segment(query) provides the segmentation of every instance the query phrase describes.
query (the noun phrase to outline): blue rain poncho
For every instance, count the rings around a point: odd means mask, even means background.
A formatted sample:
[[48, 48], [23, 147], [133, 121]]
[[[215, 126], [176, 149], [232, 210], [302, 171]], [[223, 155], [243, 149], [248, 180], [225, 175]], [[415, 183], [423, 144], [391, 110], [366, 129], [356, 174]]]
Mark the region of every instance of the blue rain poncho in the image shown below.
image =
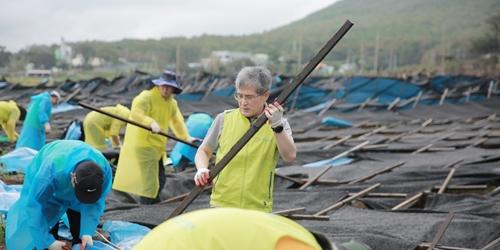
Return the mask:
[[52, 106], [50, 93], [44, 92], [37, 95], [31, 97], [31, 99], [25, 119], [22, 127], [21, 132], [16, 144], [16, 148], [24, 147], [28, 147], [36, 150], [40, 150], [44, 146], [45, 142], [45, 131], [44, 124], [50, 121]]
[[[24, 183], [19, 200], [12, 206], [7, 215], [6, 232], [6, 243], [7, 249], [30, 250], [34, 247], [38, 249], [45, 249], [56, 240], [49, 231], [69, 208], [81, 212], [81, 220], [80, 235], [93, 235], [99, 222], [99, 218], [104, 213], [105, 199], [111, 188], [112, 174], [109, 164], [101, 153], [83, 142], [74, 140], [60, 140], [48, 144], [42, 148], [27, 168]], [[81, 203], [76, 197], [71, 181], [70, 175], [74, 170], [77, 164], [88, 160], [93, 161], [103, 168], [104, 180], [101, 197], [96, 203], [90, 204]]]

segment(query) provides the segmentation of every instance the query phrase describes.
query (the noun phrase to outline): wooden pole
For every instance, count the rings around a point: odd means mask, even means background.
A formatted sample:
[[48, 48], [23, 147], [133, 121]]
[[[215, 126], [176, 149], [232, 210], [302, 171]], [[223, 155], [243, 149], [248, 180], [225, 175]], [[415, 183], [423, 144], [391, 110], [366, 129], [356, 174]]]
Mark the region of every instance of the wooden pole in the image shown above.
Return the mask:
[[443, 93], [440, 99], [439, 106], [442, 106], [443, 105], [449, 91], [448, 88], [446, 88]]
[[439, 228], [437, 233], [434, 238], [431, 244], [428, 248], [429, 250], [433, 250], [434, 248], [444, 235], [445, 232], [452, 220], [454, 216], [454, 212], [450, 212], [446, 218], [442, 223]]
[[290, 209], [282, 210], [274, 212], [272, 213], [275, 214], [282, 215], [295, 213], [298, 212], [303, 212], [307, 209], [304, 207], [297, 207], [299, 208], [294, 208]]
[[[312, 184], [328, 171], [332, 166], [333, 165], [327, 165], [326, 167], [315, 176], [314, 177], [309, 179], [309, 181], [308, 181], [299, 188], [299, 190], [303, 190]], [[350, 153], [362, 148], [364, 146], [370, 143], [368, 142], [370, 141], [366, 141], [352, 148], [337, 155], [330, 160], [333, 161], [347, 155]]]
[[350, 182], [347, 184], [354, 184], [365, 181], [366, 180], [373, 178], [373, 177], [389, 171], [393, 170], [393, 169], [403, 165], [405, 164], [405, 161], [401, 161], [391, 166], [385, 168], [381, 170], [369, 175]]
[[[97, 112], [102, 114], [113, 118], [133, 125], [144, 129], [152, 132], [151, 128], [149, 127], [129, 119], [104, 111], [98, 108], [92, 106], [88, 104], [81, 102], [77, 103], [83, 107]], [[174, 140], [180, 142], [181, 142], [195, 148], [198, 148], [198, 145], [191, 143], [173, 136], [169, 135], [164, 132], [160, 131], [158, 134]]]
[[406, 208], [412, 205], [418, 201], [423, 195], [424, 193], [422, 192], [420, 192], [415, 195], [397, 205], [392, 208], [391, 210], [398, 210], [404, 208]]
[[333, 106], [337, 100], [335, 98], [333, 99], [327, 103], [323, 109], [318, 113], [318, 116], [321, 116]]
[[419, 91], [419, 92], [415, 100], [415, 101], [412, 106], [412, 109], [416, 107], [418, 104], [422, 96], [423, 92], [424, 91]]
[[382, 185], [379, 183], [377, 183], [361, 191], [330, 206], [314, 214], [315, 216], [319, 216], [324, 215], [329, 212], [331, 211], [339, 208], [351, 201], [363, 196]]
[[443, 194], [446, 189], [454, 174], [456, 170], [456, 168], [452, 168], [446, 178], [444, 182], [441, 186], [438, 192], [438, 194]]

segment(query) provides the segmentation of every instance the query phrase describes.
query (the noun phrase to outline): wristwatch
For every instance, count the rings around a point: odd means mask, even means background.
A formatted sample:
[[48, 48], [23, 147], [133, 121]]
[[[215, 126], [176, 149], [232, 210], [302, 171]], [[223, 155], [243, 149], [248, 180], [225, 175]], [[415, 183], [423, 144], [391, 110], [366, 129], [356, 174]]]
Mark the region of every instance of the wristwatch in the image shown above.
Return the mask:
[[283, 125], [280, 125], [274, 128], [271, 129], [276, 133], [281, 133], [282, 132], [284, 128]]

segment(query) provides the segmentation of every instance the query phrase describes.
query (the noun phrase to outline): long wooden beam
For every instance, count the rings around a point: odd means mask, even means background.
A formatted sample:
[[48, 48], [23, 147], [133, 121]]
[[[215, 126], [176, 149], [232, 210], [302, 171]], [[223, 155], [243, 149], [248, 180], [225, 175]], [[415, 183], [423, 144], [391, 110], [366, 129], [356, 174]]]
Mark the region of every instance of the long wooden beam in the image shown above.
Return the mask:
[[[83, 107], [97, 112], [113, 118], [133, 125], [152, 132], [151, 128], [150, 127], [137, 122], [111, 113], [105, 111], [88, 104], [81, 102], [77, 103]], [[185, 144], [198, 149], [198, 145], [191, 143], [168, 134], [162, 131], [156, 133], [166, 137]]]

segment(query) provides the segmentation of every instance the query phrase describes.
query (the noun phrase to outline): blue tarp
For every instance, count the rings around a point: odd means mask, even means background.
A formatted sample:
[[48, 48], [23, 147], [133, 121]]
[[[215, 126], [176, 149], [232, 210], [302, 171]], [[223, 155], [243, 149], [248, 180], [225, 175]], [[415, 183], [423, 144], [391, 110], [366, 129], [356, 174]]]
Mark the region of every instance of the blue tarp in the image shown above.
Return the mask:
[[430, 81], [430, 85], [432, 89], [439, 93], [443, 93], [446, 88], [451, 89], [451, 88], [460, 87], [475, 86], [481, 83], [483, 80], [482, 78], [471, 76], [465, 76], [460, 75], [456, 76], [437, 76], [433, 77]]
[[347, 79], [344, 83], [345, 89], [341, 91], [344, 93], [345, 101], [349, 103], [363, 103], [369, 98], [373, 99], [378, 98], [378, 102], [382, 104], [389, 104], [397, 98], [405, 99], [409, 99], [417, 95], [422, 89], [418, 86], [401, 80], [390, 78], [380, 78], [358, 77], [354, 77]]
[[229, 86], [229, 87], [218, 89], [212, 92], [211, 91], [211, 95], [224, 97], [228, 97], [233, 95], [235, 91], [235, 87], [233, 86]]
[[[291, 107], [295, 99], [296, 99], [294, 108], [299, 109], [303, 109], [311, 107], [324, 102], [330, 101], [333, 98], [328, 94], [330, 94], [330, 90], [325, 90], [318, 88], [303, 85], [299, 88], [293, 92], [287, 100], [285, 104], [287, 107]], [[297, 97], [297, 91], [299, 92]]]
[[203, 95], [202, 93], [182, 93], [174, 97], [178, 100], [195, 101], [200, 101], [202, 99]]
[[68, 111], [72, 110], [81, 109], [83, 108], [77, 105], [72, 105], [66, 102], [63, 103], [61, 103], [55, 106], [53, 106], [52, 111], [51, 113], [54, 114]]
[[0, 179], [0, 213], [6, 214], [10, 208], [19, 198], [22, 187], [22, 185], [7, 185], [2, 181]]
[[0, 157], [0, 172], [19, 172], [24, 173], [27, 167], [37, 153], [39, 151], [25, 147], [14, 149], [14, 150]]
[[[186, 122], [186, 126], [188, 130], [190, 136], [202, 139], [204, 138], [214, 119], [209, 115], [205, 113], [195, 113], [190, 115]], [[170, 158], [174, 167], [178, 165], [183, 157], [187, 159], [192, 162], [194, 162], [194, 158], [197, 149], [183, 143], [177, 142], [170, 154]]]
[[[116, 250], [116, 249], [112, 247], [107, 244], [100, 241], [94, 240], [93, 242], [93, 246], [86, 246], [85, 250]], [[76, 244], [70, 249], [75, 250], [81, 250], [81, 246], [80, 244]]]
[[150, 232], [149, 228], [136, 224], [128, 222], [120, 221], [106, 221], [103, 225], [102, 229], [109, 233], [111, 242], [122, 249], [132, 249], [146, 234]]
[[330, 116], [323, 118], [321, 124], [324, 125], [330, 126], [343, 128], [352, 127], [352, 122], [345, 120], [344, 120]]
[[352, 158], [346, 157], [341, 157], [341, 158], [334, 160], [332, 160], [332, 158], [315, 162], [309, 163], [302, 166], [307, 167], [322, 167], [330, 165], [333, 166], [339, 166], [348, 164], [352, 162], [353, 160]]

